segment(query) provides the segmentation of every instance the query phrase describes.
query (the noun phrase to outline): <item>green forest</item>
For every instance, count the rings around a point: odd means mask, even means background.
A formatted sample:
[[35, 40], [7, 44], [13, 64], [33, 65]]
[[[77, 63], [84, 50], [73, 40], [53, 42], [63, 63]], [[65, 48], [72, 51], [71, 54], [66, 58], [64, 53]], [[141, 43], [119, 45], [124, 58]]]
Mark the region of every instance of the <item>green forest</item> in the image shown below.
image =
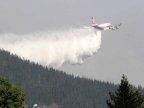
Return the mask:
[[[114, 93], [116, 90], [118, 86], [113, 84], [114, 83], [100, 81], [96, 80], [93, 80], [85, 78], [76, 77], [72, 75], [67, 75], [65, 72], [42, 66], [37, 63], [30, 62], [29, 60], [24, 60], [17, 56], [12, 54], [9, 52], [2, 50], [0, 50], [0, 76], [4, 77], [8, 79], [13, 83], [22, 89], [26, 95], [26, 99], [25, 103], [28, 108], [30, 108], [36, 103], [40, 106], [55, 106], [58, 108], [106, 108], [108, 107], [106, 101], [109, 97], [109, 92]], [[142, 87], [138, 88], [143, 92]]]

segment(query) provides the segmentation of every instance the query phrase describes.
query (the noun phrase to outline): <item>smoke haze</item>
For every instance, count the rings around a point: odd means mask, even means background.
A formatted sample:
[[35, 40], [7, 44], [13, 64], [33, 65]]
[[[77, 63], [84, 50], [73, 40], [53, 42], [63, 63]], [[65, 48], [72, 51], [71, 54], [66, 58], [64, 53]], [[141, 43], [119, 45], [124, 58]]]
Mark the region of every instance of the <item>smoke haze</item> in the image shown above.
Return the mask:
[[21, 36], [20, 35], [12, 34], [1, 34], [0, 37], [0, 48], [2, 48], [25, 59], [27, 59], [34, 62], [37, 62], [45, 66], [59, 67], [65, 63], [76, 64], [81, 64], [83, 63], [83, 59], [89, 56], [91, 56], [95, 53], [96, 53], [99, 48], [100, 48], [101, 40], [101, 32], [99, 31], [95, 31], [93, 28], [89, 27], [82, 27], [78, 28], [73, 28], [66, 30], [52, 31], [33, 33]]

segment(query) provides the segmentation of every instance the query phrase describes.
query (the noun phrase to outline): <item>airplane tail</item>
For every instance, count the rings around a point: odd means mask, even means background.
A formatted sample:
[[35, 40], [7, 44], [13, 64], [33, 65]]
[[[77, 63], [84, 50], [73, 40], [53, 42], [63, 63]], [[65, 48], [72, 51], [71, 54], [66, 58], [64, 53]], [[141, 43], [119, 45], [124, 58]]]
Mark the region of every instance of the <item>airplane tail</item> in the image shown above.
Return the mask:
[[95, 20], [94, 17], [91, 17], [91, 26], [93, 27], [97, 25]]
[[91, 17], [92, 24], [96, 24], [96, 22], [94, 18], [95, 17]]

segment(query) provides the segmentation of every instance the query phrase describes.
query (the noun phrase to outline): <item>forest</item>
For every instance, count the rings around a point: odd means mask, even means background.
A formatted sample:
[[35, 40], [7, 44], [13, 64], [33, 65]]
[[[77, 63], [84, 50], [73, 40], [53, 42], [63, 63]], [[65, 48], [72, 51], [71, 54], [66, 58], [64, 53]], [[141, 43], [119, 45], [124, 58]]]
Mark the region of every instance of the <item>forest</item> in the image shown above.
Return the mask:
[[37, 63], [30, 62], [29, 60], [25, 60], [11, 53], [1, 49], [0, 52], [0, 76], [6, 77], [8, 79], [22, 89], [26, 95], [26, 100], [25, 104], [30, 108], [31, 108], [33, 104], [37, 103], [40, 106], [55, 106], [58, 108], [107, 108], [106, 100], [109, 98], [108, 94], [109, 92], [113, 92], [117, 89], [117, 85], [113, 84], [113, 83], [94, 80], [86, 78], [77, 77], [73, 75], [69, 75], [62, 71], [56, 70], [52, 68], [48, 67], [44, 67]]

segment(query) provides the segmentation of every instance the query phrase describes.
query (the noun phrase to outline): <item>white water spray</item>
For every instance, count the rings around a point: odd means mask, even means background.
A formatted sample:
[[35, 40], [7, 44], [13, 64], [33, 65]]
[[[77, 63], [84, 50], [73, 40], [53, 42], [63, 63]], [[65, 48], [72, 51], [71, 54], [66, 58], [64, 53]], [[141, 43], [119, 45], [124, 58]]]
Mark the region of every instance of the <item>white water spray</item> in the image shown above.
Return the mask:
[[99, 31], [95, 31], [93, 28], [89, 27], [84, 27], [80, 28], [70, 29], [66, 31], [62, 30], [49, 32], [33, 33], [35, 34], [24, 35], [8, 34], [1, 34], [0, 37], [0, 48], [2, 48], [6, 50], [12, 52], [10, 53], [16, 54], [21, 57], [29, 60], [35, 62], [37, 62], [45, 66], [48, 66], [59, 67], [65, 63], [77, 64], [77, 63], [81, 64], [83, 63], [83, 59], [88, 56], [92, 56], [93, 54], [97, 52], [97, 51], [100, 47], [101, 41], [101, 32]]

